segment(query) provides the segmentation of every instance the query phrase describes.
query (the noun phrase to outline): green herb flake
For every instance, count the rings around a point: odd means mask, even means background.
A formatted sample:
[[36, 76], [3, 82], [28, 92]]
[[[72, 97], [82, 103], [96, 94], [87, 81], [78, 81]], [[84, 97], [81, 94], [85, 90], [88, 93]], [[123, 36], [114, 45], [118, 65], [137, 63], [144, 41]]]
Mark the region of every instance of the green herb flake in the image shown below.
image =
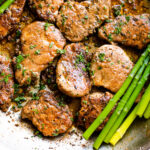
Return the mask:
[[105, 54], [106, 53], [100, 53], [98, 56], [100, 61], [104, 61], [105, 59], [104, 60]]
[[64, 49], [57, 49], [57, 53], [60, 54], [65, 54], [66, 52], [66, 50]]
[[47, 31], [49, 26], [53, 26], [53, 24], [48, 23], [47, 21], [44, 26], [45, 31]]
[[87, 14], [85, 17], [84, 15], [84, 19], [88, 19], [88, 18]]
[[87, 101], [83, 100], [82, 102], [85, 104], [87, 104]]
[[35, 53], [35, 55], [39, 55], [40, 54], [40, 50], [36, 50]]
[[113, 34], [109, 34], [108, 36], [108, 40], [111, 41], [113, 40], [112, 35]]
[[125, 17], [127, 22], [131, 21], [130, 20], [130, 16], [127, 16]]
[[30, 45], [30, 49], [32, 49], [38, 46], [36, 45]]
[[52, 41], [49, 46], [49, 48], [52, 48], [54, 43]]

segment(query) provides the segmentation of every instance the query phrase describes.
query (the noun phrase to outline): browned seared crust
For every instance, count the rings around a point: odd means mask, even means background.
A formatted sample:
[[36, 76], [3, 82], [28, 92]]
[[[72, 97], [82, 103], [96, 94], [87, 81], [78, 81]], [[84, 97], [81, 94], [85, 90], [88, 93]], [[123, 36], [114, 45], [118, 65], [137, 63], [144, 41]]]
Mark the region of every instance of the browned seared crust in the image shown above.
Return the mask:
[[11, 66], [11, 64], [9, 58], [8, 58], [5, 56], [0, 55], [0, 109], [2, 109], [2, 111], [7, 111], [7, 110], [9, 107], [14, 94], [14, 90], [13, 85], [14, 85], [13, 76], [13, 72]]
[[[21, 63], [22, 66], [21, 69], [16, 70], [16, 78], [21, 85], [28, 84], [28, 80], [32, 80], [30, 81], [34, 80], [32, 79], [39, 75], [41, 71], [45, 69], [51, 61], [53, 61], [54, 58], [60, 54], [57, 52], [59, 49], [63, 49], [66, 43], [66, 41], [59, 30], [52, 24], [49, 24], [45, 22], [36, 21], [28, 25], [23, 29], [21, 39], [22, 49], [22, 53], [25, 57], [26, 56], [22, 62]], [[24, 75], [23, 74], [23, 70], [25, 70]]]
[[47, 91], [44, 90], [39, 92], [40, 99], [38, 100], [34, 100], [30, 101], [23, 107], [21, 115], [23, 119], [27, 118], [27, 119], [31, 120], [34, 126], [36, 126], [39, 131], [43, 133], [44, 136], [56, 136], [59, 134], [65, 133], [71, 126], [72, 124], [71, 117], [72, 119], [72, 114], [69, 109], [67, 105], [63, 106], [59, 106], [58, 102], [56, 101], [54, 96], [48, 91]]
[[31, 9], [33, 9], [37, 13], [39, 17], [45, 20], [47, 20], [51, 22], [55, 22], [56, 20], [57, 14], [58, 16], [58, 11], [60, 7], [64, 2], [64, 0], [29, 0], [29, 5]]
[[93, 74], [91, 74], [91, 79], [93, 80], [93, 84], [96, 86], [102, 86], [112, 91], [113, 92], [117, 92], [120, 88], [130, 72], [133, 66], [133, 64], [131, 60], [129, 58], [124, 51], [124, 50], [117, 46], [111, 45], [104, 45], [97, 49], [97, 50], [93, 57], [91, 65], [91, 72], [92, 70]]
[[[107, 92], [104, 93], [100, 92], [95, 92], [93, 93], [92, 93], [83, 97], [82, 96], [81, 103], [81, 108], [79, 112], [78, 121], [78, 126], [84, 127], [86, 130], [98, 116], [100, 114], [107, 104], [112, 97], [113, 95], [111, 93]], [[110, 116], [112, 113], [112, 111], [109, 115], [104, 121], [97, 129], [97, 130], [101, 130], [104, 126], [108, 120]]]
[[110, 1], [111, 0], [100, 0], [98, 1], [94, 0], [93, 2], [89, 1], [77, 2], [65, 2], [61, 9], [57, 18], [57, 25], [59, 28], [64, 34], [67, 39], [73, 42], [77, 42], [82, 40], [87, 36], [95, 31], [95, 28], [99, 27], [103, 21], [107, 19], [109, 17]]
[[4, 38], [6, 36], [17, 27], [18, 22], [19, 23], [21, 15], [23, 11], [23, 6], [24, 8], [25, 2], [27, 0], [15, 0], [15, 2], [11, 5], [9, 9], [2, 14], [0, 16], [0, 40]]
[[120, 43], [127, 46], [136, 47], [139, 49], [143, 49], [150, 41], [150, 14], [141, 14], [143, 15], [127, 16], [120, 16], [116, 18], [109, 23], [107, 23], [102, 27], [99, 30], [99, 34], [98, 32], [99, 37], [106, 40], [111, 42], [111, 41]]
[[75, 43], [68, 45], [65, 47], [66, 53], [63, 55], [62, 55], [57, 64], [56, 73], [56, 82], [60, 90], [67, 95], [73, 97], [81, 97], [89, 93], [89, 92], [91, 88], [91, 83], [88, 74], [88, 72], [83, 70], [86, 68], [87, 59], [85, 48], [81, 43]]

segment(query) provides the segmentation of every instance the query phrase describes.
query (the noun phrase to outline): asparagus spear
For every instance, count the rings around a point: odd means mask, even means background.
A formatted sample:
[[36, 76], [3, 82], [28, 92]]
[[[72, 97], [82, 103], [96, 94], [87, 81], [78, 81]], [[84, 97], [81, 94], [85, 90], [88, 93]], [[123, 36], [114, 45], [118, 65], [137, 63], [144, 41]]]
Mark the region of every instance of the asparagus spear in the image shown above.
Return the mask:
[[147, 119], [149, 119], [150, 117], [150, 101], [149, 103], [144, 114], [144, 118]]
[[127, 130], [135, 119], [137, 117], [136, 112], [138, 108], [139, 104], [139, 102], [131, 113], [126, 119], [124, 122], [116, 132], [111, 139], [110, 142], [112, 145], [116, 145], [117, 142], [123, 137]]
[[116, 131], [122, 122], [123, 120], [126, 116], [129, 111], [134, 103], [134, 102], [142, 89], [145, 83], [148, 79], [148, 77], [150, 73], [150, 63], [149, 63], [144, 72], [143, 75], [138, 83], [138, 84], [135, 89], [128, 101], [124, 108], [119, 117], [113, 126], [110, 131], [107, 135], [105, 139], [106, 142], [109, 142], [113, 135]]
[[0, 14], [2, 14], [12, 3], [16, 0], [8, 0], [1, 5], [3, 6], [0, 6]]
[[96, 140], [94, 144], [94, 147], [96, 144], [96, 147], [99, 147], [102, 143], [104, 139], [108, 133], [111, 128], [114, 124], [117, 119], [121, 113], [122, 110], [129, 98], [133, 91], [136, 87], [139, 80], [143, 72], [149, 61], [149, 57], [148, 55], [144, 62], [142, 66], [139, 70], [137, 74], [133, 80], [133, 81], [125, 94], [119, 103], [116, 109], [110, 118], [107, 123], [104, 127], [100, 134]]
[[102, 112], [101, 113], [97, 118], [91, 125], [84, 133], [83, 136], [86, 140], [89, 139], [89, 138], [99, 125], [101, 125], [107, 116], [115, 105], [122, 95], [123, 95], [130, 84], [136, 73], [143, 63], [143, 62], [149, 53], [150, 51], [150, 46], [149, 44], [146, 50], [141, 56], [133, 68], [127, 79], [125, 81], [120, 89], [115, 95], [109, 102]]
[[[145, 90], [144, 94], [141, 99], [141, 100], [136, 106], [129, 116], [128, 116], [124, 122], [116, 132], [111, 139], [110, 142], [112, 145], [116, 145], [116, 144], [123, 136], [126, 132], [127, 130], [135, 119], [137, 115], [137, 113], [141, 105], [143, 106], [141, 102], [144, 100], [146, 100], [146, 98], [149, 98], [148, 92], [150, 92], [150, 84], [146, 90]], [[150, 110], [148, 114], [150, 115]], [[148, 105], [147, 103], [146, 107]]]
[[145, 112], [146, 109], [150, 101], [150, 83], [144, 94], [142, 97], [142, 99], [140, 100], [138, 109], [136, 114], [140, 117], [142, 117], [144, 112]]

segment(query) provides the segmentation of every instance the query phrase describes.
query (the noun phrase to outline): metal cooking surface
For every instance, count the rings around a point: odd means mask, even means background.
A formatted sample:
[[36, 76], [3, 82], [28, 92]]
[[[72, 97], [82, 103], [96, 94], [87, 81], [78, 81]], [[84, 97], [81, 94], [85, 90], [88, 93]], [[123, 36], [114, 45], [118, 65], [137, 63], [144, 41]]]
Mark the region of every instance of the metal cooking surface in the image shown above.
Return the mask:
[[[81, 131], [76, 129], [77, 128], [72, 128], [68, 134], [60, 137], [56, 139], [50, 138], [44, 138], [34, 137], [32, 125], [25, 122], [21, 122], [19, 113], [12, 113], [8, 116], [4, 113], [0, 112], [0, 150], [31, 150], [50, 150], [48, 149], [57, 150], [88, 150], [92, 150], [92, 147], [93, 139], [86, 141], [87, 140], [82, 139], [82, 133]], [[104, 145], [99, 149], [102, 150], [146, 150], [150, 149], [150, 120], [138, 119], [140, 120], [136, 120], [129, 130], [125, 136], [115, 147], [111, 147], [110, 145]]]

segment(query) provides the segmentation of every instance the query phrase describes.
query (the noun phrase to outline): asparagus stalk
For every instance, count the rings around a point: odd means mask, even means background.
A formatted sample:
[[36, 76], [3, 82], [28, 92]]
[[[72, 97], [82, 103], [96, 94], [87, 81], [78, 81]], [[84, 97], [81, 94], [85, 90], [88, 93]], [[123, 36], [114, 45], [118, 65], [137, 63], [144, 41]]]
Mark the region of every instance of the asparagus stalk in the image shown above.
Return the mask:
[[111, 139], [110, 142], [112, 145], [116, 145], [116, 144], [124, 135], [130, 126], [137, 116], [136, 114], [137, 108], [138, 110], [139, 102], [131, 113], [126, 119], [124, 122], [116, 132]]
[[134, 102], [142, 89], [145, 83], [148, 79], [148, 77], [150, 73], [150, 63], [149, 63], [144, 72], [143, 75], [138, 83], [138, 84], [135, 89], [128, 101], [124, 108], [119, 117], [113, 126], [110, 131], [107, 135], [105, 139], [106, 142], [108, 143], [112, 137], [113, 135], [116, 131], [122, 122], [123, 120], [126, 116], [129, 111], [134, 103]]
[[3, 6], [0, 6], [0, 14], [2, 14], [12, 3], [16, 0], [8, 0], [1, 5]]
[[140, 117], [142, 117], [144, 112], [145, 112], [146, 109], [150, 101], [150, 83], [147, 89], [146, 88], [144, 95], [143, 94], [141, 101], [140, 99], [138, 110], [137, 108], [137, 113], [136, 114]]
[[[112, 145], [116, 145], [116, 144], [123, 136], [126, 132], [127, 130], [135, 119], [137, 115], [137, 113], [139, 109], [142, 104], [141, 101], [143, 100], [147, 100], [144, 98], [149, 98], [149, 95], [147, 95], [150, 89], [150, 84], [146, 90], [145, 90], [144, 94], [141, 99], [141, 100], [136, 106], [129, 116], [128, 116], [124, 122], [116, 132], [111, 139], [110, 142]], [[147, 103], [146, 107], [148, 105]], [[149, 113], [150, 115], [150, 112]]]
[[111, 128], [114, 124], [117, 119], [121, 113], [122, 110], [126, 103], [133, 91], [135, 89], [138, 82], [143, 72], [149, 61], [149, 57], [148, 55], [144, 62], [142, 66], [139, 70], [137, 74], [133, 80], [130, 86], [125, 94], [119, 103], [116, 109], [110, 118], [107, 123], [104, 127], [100, 134], [96, 140], [94, 144], [94, 147], [99, 147], [102, 143], [104, 139], [108, 133]]
[[144, 118], [147, 119], [149, 119], [150, 117], [150, 103], [149, 103], [144, 114]]
[[122, 95], [123, 95], [130, 84], [132, 80], [136, 73], [139, 69], [143, 63], [143, 62], [149, 53], [150, 51], [150, 46], [149, 44], [146, 50], [141, 56], [133, 68], [127, 79], [125, 81], [120, 89], [109, 102], [102, 112], [101, 113], [97, 118], [85, 132], [84, 131], [83, 137], [87, 140], [97, 128], [100, 124], [101, 125], [107, 116], [115, 105]]

